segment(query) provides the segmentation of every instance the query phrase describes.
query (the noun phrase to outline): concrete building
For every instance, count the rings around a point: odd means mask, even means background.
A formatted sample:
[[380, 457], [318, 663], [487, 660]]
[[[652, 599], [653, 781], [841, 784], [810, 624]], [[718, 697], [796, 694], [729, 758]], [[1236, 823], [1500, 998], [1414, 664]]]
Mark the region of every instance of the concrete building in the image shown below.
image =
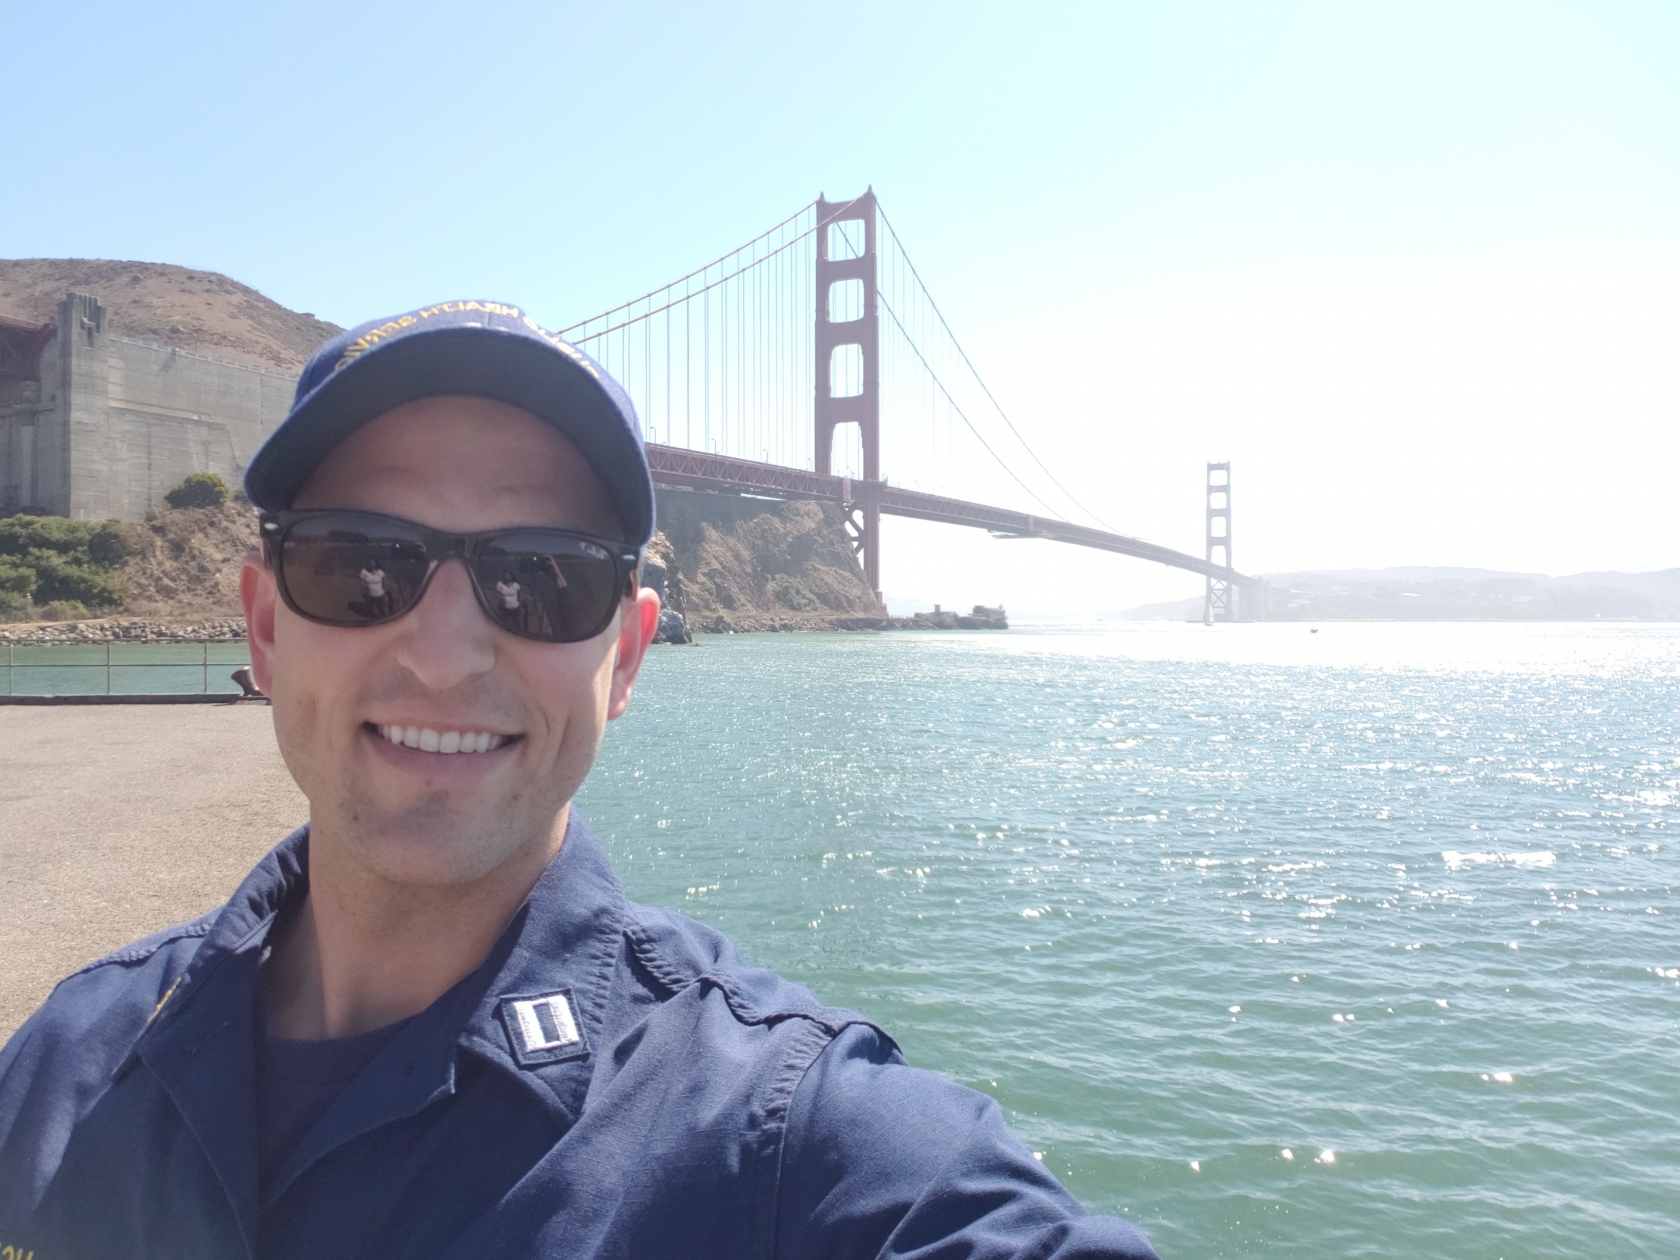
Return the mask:
[[260, 369], [108, 332], [105, 308], [94, 297], [70, 292], [59, 306], [56, 321], [38, 325], [0, 317], [0, 515], [29, 510], [81, 519], [139, 519], [163, 506], [163, 496], [191, 472], [211, 472], [235, 488], [256, 447], [288, 411], [297, 377]]

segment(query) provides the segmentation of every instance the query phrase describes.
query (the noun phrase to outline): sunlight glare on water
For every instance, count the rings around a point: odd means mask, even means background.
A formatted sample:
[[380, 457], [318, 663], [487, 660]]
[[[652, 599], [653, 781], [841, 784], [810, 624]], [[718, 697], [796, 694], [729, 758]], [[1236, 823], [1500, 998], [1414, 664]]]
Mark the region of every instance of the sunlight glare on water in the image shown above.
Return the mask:
[[1212, 627], [1129, 623], [965, 634], [706, 636], [701, 647], [656, 649], [580, 800], [635, 899], [677, 908], [729, 932], [746, 955], [887, 1026], [907, 1058], [997, 1097], [1015, 1131], [1088, 1206], [1137, 1219], [1166, 1256], [1667, 1256], [1680, 1225], [1680, 938], [1672, 830], [1680, 820], [1680, 626], [1341, 624]]

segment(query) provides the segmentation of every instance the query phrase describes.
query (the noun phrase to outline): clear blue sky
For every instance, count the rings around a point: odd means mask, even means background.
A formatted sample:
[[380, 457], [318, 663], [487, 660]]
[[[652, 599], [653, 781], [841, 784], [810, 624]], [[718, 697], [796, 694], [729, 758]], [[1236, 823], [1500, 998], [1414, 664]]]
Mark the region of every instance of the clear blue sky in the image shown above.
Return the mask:
[[[2, 0], [9, 112], [0, 213], [0, 255], [138, 258], [216, 269], [340, 324], [461, 293], [506, 297], [559, 325], [678, 275], [826, 192], [833, 198], [874, 185], [941, 304], [1047, 462], [1120, 528], [1199, 550], [1201, 461], [1235, 461], [1238, 564], [1258, 571], [1418, 562], [1552, 570], [1680, 566], [1664, 492], [1680, 442], [1680, 4], [1654, 3], [1305, 3], [694, 5], [25, 4]], [[900, 526], [888, 593], [1075, 608], [1177, 593], [1188, 580], [1105, 557], [942, 534], [940, 566], [910, 557], [928, 546], [922, 527]], [[1096, 582], [1101, 598], [1067, 595], [1079, 581]]]

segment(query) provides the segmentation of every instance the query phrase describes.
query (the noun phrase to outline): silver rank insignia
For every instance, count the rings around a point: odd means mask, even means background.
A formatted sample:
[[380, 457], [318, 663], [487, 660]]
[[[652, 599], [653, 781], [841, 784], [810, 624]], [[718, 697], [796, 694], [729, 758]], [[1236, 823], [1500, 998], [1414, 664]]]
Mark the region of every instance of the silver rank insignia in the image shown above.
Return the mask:
[[515, 1058], [523, 1066], [541, 1065], [582, 1057], [588, 1050], [580, 1019], [571, 990], [565, 989], [547, 994], [504, 997], [499, 1004], [499, 1014], [508, 1034]]

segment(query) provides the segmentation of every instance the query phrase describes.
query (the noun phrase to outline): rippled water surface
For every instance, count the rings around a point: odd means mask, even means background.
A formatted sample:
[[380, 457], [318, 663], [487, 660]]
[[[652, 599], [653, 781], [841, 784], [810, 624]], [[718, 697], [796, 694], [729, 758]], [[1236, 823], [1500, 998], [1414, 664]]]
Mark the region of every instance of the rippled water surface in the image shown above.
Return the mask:
[[581, 802], [635, 899], [678, 908], [732, 934], [745, 955], [885, 1024], [909, 1058], [997, 1097], [1015, 1130], [1087, 1205], [1139, 1220], [1165, 1256], [1648, 1257], [1680, 1255], [1680, 904], [1675, 843], [1680, 822], [1680, 627], [1428, 625], [1229, 626], [1123, 625], [982, 633], [707, 637], [701, 647], [655, 649], [629, 716], [615, 725]]

